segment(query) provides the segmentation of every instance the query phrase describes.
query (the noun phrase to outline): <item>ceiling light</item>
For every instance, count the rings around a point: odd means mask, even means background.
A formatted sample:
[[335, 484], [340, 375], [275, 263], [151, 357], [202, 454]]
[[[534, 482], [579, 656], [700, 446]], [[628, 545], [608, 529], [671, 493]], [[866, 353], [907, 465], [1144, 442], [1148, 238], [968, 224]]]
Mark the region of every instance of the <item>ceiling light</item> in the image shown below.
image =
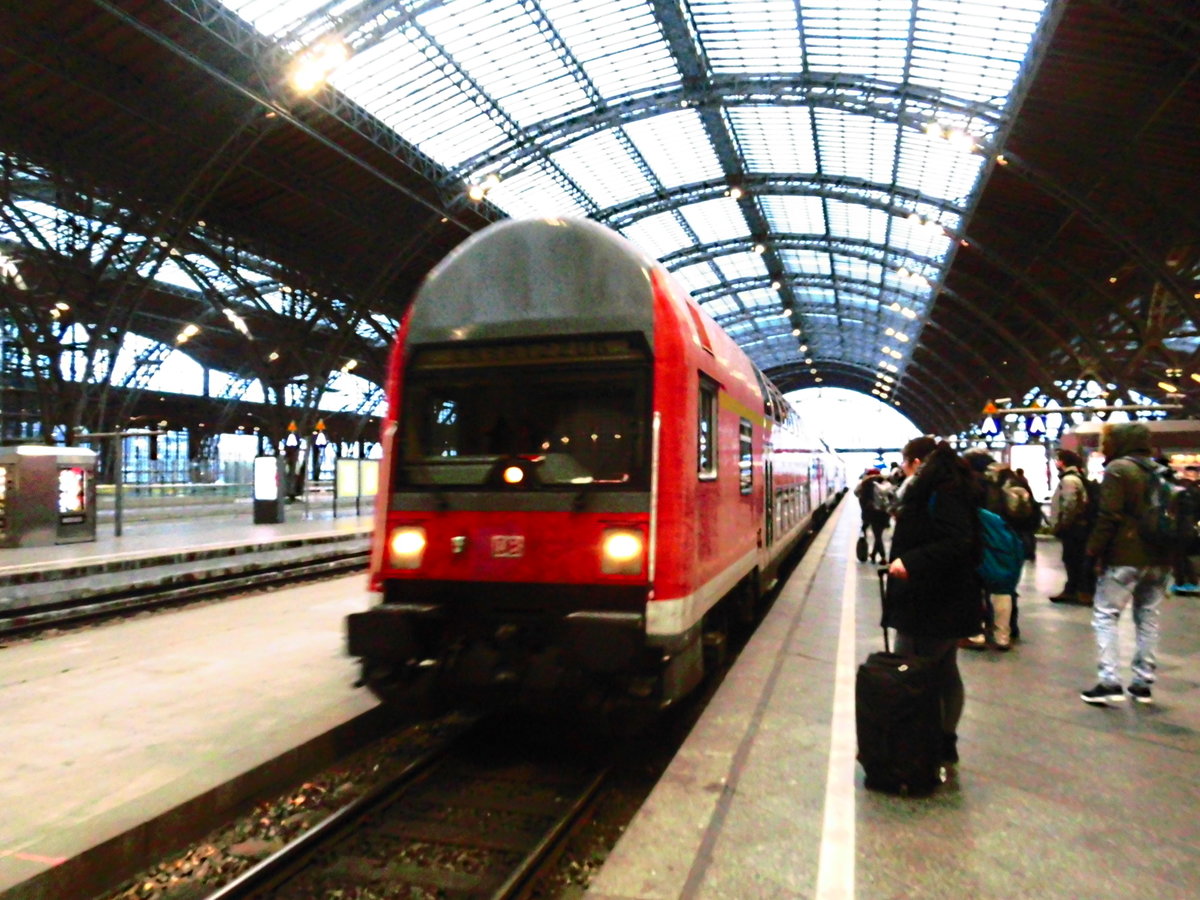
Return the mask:
[[[801, 333], [800, 329], [797, 328], [792, 330], [792, 335], [796, 337], [799, 337]], [[802, 347], [802, 352], [804, 348]]]
[[292, 85], [300, 94], [309, 94], [323, 85], [335, 69], [346, 61], [350, 55], [350, 51], [346, 44], [336, 35], [330, 35], [299, 54], [294, 61], [289, 77]]
[[895, 335], [896, 339], [902, 343], [907, 342], [910, 340], [908, 335], [900, 332], [896, 332]]
[[1190, 374], [1190, 378], [1196, 382], [1200, 383], [1200, 373], [1194, 372]]
[[486, 193], [485, 189], [481, 185], [473, 184], [468, 187], [467, 194], [469, 199], [474, 202], [479, 202], [483, 200]]
[[728, 192], [728, 194], [731, 198], [736, 200], [741, 198], [744, 194], [743, 190], [739, 187], [734, 186]]
[[1162, 381], [1158, 381], [1158, 387], [1169, 393], [1178, 393], [1178, 387], [1170, 382]]
[[754, 245], [754, 253], [761, 255], [765, 253], [766, 249], [765, 245], [758, 243]]

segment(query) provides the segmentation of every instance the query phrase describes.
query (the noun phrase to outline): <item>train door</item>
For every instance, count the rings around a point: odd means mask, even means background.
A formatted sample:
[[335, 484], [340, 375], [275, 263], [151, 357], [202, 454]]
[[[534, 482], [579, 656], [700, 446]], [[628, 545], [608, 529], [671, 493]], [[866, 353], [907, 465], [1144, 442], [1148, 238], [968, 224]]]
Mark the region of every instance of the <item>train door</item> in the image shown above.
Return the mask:
[[775, 497], [773, 482], [773, 464], [769, 451], [764, 451], [764, 503], [765, 537], [766, 546], [772, 546], [774, 538], [774, 519]]

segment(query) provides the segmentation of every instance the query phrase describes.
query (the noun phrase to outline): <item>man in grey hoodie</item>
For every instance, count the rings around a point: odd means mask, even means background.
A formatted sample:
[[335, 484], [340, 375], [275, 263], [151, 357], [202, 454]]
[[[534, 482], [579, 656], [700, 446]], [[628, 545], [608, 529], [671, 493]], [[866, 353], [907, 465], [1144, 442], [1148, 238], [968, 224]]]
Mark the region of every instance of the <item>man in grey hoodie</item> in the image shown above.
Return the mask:
[[1081, 693], [1082, 700], [1100, 706], [1126, 699], [1118, 672], [1118, 622], [1123, 609], [1131, 603], [1136, 630], [1136, 649], [1131, 663], [1132, 677], [1128, 693], [1137, 701], [1151, 704], [1159, 636], [1159, 614], [1172, 569], [1171, 550], [1145, 541], [1138, 532], [1138, 521], [1145, 507], [1151, 471], [1158, 465], [1151, 460], [1150, 433], [1144, 424], [1133, 422], [1103, 426], [1100, 447], [1107, 461], [1100, 489], [1097, 519], [1085, 549], [1088, 560], [1101, 572], [1094, 598], [1092, 622], [1098, 645], [1098, 685]]

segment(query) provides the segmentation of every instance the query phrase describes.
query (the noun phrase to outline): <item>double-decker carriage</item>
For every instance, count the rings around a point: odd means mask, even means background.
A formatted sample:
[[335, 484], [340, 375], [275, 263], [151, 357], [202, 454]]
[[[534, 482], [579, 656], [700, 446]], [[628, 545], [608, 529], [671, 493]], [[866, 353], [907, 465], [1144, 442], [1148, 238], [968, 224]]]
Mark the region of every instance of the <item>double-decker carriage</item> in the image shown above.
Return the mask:
[[369, 581], [381, 602], [349, 618], [349, 650], [361, 660], [365, 682], [385, 698], [403, 697], [432, 680], [442, 689], [478, 696], [500, 691], [522, 700], [559, 702], [563, 692], [661, 707], [689, 692], [704, 674], [706, 644], [718, 647], [729, 622], [746, 616], [805, 534], [821, 522], [844, 488], [844, 472], [822, 441], [805, 431], [783, 397], [662, 267], [611, 230], [581, 219], [500, 221], [468, 239], [429, 274], [404, 318], [390, 366], [382, 473]]

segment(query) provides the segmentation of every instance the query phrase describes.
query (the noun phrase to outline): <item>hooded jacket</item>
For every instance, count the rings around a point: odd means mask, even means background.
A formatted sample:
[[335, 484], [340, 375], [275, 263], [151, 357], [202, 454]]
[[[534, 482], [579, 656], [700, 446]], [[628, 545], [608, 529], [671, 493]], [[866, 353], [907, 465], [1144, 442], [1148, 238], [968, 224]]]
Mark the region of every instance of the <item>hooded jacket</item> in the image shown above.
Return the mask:
[[1145, 507], [1145, 497], [1149, 482], [1148, 472], [1130, 457], [1140, 457], [1143, 464], [1151, 461], [1150, 432], [1144, 425], [1134, 422], [1104, 426], [1101, 448], [1108, 454], [1103, 479], [1100, 486], [1097, 518], [1086, 548], [1088, 556], [1097, 558], [1106, 566], [1130, 566], [1171, 565], [1171, 550], [1146, 543], [1138, 533], [1137, 523]]
[[940, 638], [963, 638], [980, 632], [982, 585], [976, 570], [980, 553], [977, 512], [980, 488], [964, 465], [960, 471], [958, 456], [946, 446], [933, 451], [916, 474], [904, 484], [891, 549], [891, 559], [901, 558], [909, 574], [906, 579], [888, 578], [883, 625], [917, 636]]

